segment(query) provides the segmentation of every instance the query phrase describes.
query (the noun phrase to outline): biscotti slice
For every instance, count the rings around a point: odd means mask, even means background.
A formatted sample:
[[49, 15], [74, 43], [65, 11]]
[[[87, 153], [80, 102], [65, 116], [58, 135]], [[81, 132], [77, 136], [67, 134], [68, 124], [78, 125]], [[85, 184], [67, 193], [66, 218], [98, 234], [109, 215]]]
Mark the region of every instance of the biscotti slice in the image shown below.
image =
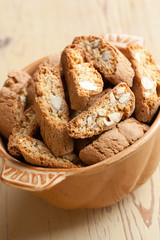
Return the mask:
[[101, 92], [103, 89], [103, 81], [101, 76], [98, 72], [93, 66], [93, 65], [87, 62], [86, 57], [85, 51], [77, 45], [70, 45], [66, 47], [62, 53], [61, 60], [62, 66], [67, 84], [70, 99], [70, 103], [71, 109], [77, 110], [81, 110], [85, 108], [88, 104], [92, 96], [94, 96]]
[[26, 110], [19, 121], [17, 123], [14, 128], [13, 127], [12, 133], [9, 138], [8, 145], [8, 150], [11, 154], [12, 155], [16, 157], [20, 157], [21, 155], [20, 150], [19, 152], [19, 147], [17, 142], [21, 136], [34, 136], [37, 132], [39, 128], [36, 118], [36, 115], [34, 111], [33, 106], [32, 106]]
[[149, 127], [149, 126], [145, 124], [140, 122], [134, 118], [132, 117], [128, 119], [127, 119], [124, 121], [120, 122], [117, 126], [118, 129], [120, 133], [124, 135], [130, 145], [132, 144], [144, 135], [144, 133], [148, 131]]
[[145, 122], [150, 122], [157, 110], [160, 104], [160, 71], [155, 61], [149, 51], [146, 50], [138, 45], [129, 44], [127, 47], [128, 50], [130, 55], [132, 64], [135, 72], [135, 76], [133, 86], [133, 91], [135, 95], [136, 100], [135, 111], [136, 118], [140, 121]]
[[91, 36], [83, 36], [79, 37], [76, 37], [73, 42], [74, 44], [78, 44], [79, 45], [85, 50], [87, 57], [88, 61], [90, 61], [99, 72], [109, 81], [113, 84], [115, 85], [121, 82], [125, 82], [126, 83], [131, 87], [133, 82], [134, 72], [131, 66], [131, 64], [125, 56], [116, 48], [107, 42], [103, 39], [99, 37]]
[[12, 131], [12, 130], [16, 123], [20, 118], [24, 111], [25, 105], [26, 107], [27, 91], [27, 87], [31, 80], [31, 76], [25, 72], [23, 71], [14, 70], [8, 74], [9, 79], [5, 82], [0, 92], [0, 132], [4, 137], [8, 138]]
[[71, 113], [71, 119], [75, 118], [77, 116], [84, 110], [86, 110], [97, 101], [108, 92], [111, 91], [111, 88], [108, 88], [104, 90], [100, 93], [96, 95], [91, 97], [90, 102], [89, 100], [88, 104], [85, 109], [81, 110], [73, 111]]
[[88, 110], [84, 111], [75, 118], [71, 120], [68, 124], [67, 129], [69, 135], [74, 138], [87, 138], [101, 133], [104, 131], [114, 127], [121, 119], [124, 119], [130, 117], [134, 110], [135, 106], [135, 98], [133, 93], [128, 86], [124, 83], [120, 83], [109, 92], [105, 94], [102, 98], [95, 102]]
[[66, 127], [69, 120], [69, 112], [68, 107], [66, 102], [62, 83], [58, 67], [52, 67], [54, 68], [46, 67], [42, 67], [37, 75], [35, 79], [36, 90], [35, 103], [34, 103], [36, 115], [37, 120], [40, 127], [41, 134], [45, 143], [55, 156], [60, 156], [64, 155], [73, 151], [73, 141], [66, 131]]
[[104, 34], [106, 35], [102, 36], [105, 40], [117, 48], [129, 59], [130, 59], [130, 55], [128, 53], [127, 48], [127, 44], [133, 43], [131, 44], [137, 44], [142, 47], [144, 47], [144, 39], [142, 37], [133, 35], [125, 34], [118, 34], [110, 33], [108, 34]]
[[[57, 52], [59, 53], [55, 53], [54, 55], [50, 55], [45, 58], [38, 66], [36, 70], [33, 75], [33, 79], [37, 77], [36, 76], [39, 72], [40, 68], [43, 67], [47, 66], [50, 67], [59, 66], [59, 67], [61, 70], [60, 63], [61, 52]], [[35, 96], [35, 85], [34, 80], [32, 80], [29, 85], [28, 88], [27, 98], [27, 102], [28, 106], [30, 106], [34, 104]]]
[[42, 141], [40, 141], [31, 137], [23, 136], [18, 140], [18, 142], [19, 148], [23, 156], [26, 161], [27, 162], [31, 164], [43, 167], [64, 168], [73, 168], [80, 167], [79, 162], [80, 164], [80, 162], [77, 156], [73, 153], [71, 153], [61, 157], [55, 157]]
[[79, 156], [82, 161], [89, 165], [92, 164], [99, 162], [108, 158], [120, 152], [136, 141], [143, 136], [145, 132], [149, 129], [149, 126], [142, 124], [135, 119], [133, 118], [129, 118], [122, 122], [112, 129], [107, 131], [100, 136], [100, 137], [84, 148], [80, 151]]

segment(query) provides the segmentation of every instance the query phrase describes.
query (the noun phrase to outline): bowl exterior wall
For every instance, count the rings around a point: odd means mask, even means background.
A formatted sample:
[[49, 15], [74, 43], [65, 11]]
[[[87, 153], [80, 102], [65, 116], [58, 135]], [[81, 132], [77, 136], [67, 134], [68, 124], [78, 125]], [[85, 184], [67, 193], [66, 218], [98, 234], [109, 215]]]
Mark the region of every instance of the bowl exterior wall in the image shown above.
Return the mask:
[[138, 149], [127, 156], [114, 163], [108, 166], [106, 162], [105, 163], [95, 168], [91, 168], [87, 171], [70, 176], [63, 181], [52, 188], [46, 191], [40, 192], [33, 193], [41, 197], [46, 200], [50, 203], [58, 207], [69, 209], [82, 208], [97, 208], [107, 206], [113, 204], [123, 198], [129, 193], [141, 185], [148, 180], [148, 179], [153, 173], [157, 167], [160, 159], [160, 127], [157, 132], [155, 132], [153, 136]]

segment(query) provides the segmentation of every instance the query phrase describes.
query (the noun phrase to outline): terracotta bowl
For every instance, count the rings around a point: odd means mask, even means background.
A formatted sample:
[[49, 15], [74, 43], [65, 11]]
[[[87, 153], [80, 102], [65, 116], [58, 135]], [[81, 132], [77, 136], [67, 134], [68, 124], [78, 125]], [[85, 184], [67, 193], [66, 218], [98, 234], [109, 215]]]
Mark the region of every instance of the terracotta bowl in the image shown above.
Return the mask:
[[[94, 165], [77, 169], [58, 169], [35, 167], [21, 162], [12, 157], [7, 152], [1, 139], [0, 145], [0, 151], [3, 162], [3, 166], [1, 176], [1, 180], [5, 183], [13, 187], [33, 192], [37, 196], [41, 197], [50, 203], [56, 206], [67, 209], [84, 208], [97, 208], [113, 204], [121, 199], [144, 183], [150, 177], [157, 167], [160, 159], [160, 111], [155, 120], [147, 133], [142, 138], [126, 149], [116, 155]], [[29, 73], [32, 75], [38, 65], [43, 59], [42, 59], [33, 63], [24, 69]]]

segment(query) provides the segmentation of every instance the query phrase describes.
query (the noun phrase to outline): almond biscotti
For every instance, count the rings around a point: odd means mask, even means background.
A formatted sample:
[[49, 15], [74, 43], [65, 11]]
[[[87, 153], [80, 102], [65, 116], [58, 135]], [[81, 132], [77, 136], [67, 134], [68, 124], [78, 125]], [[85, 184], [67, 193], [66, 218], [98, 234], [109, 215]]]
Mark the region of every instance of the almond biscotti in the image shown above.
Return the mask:
[[89, 165], [92, 164], [99, 162], [108, 158], [122, 151], [130, 145], [132, 144], [144, 135], [144, 134], [149, 128], [149, 126], [142, 124], [135, 119], [133, 118], [129, 118], [122, 122], [112, 129], [107, 131], [104, 133], [97, 139], [87, 146], [81, 150], [79, 156], [82, 161]]
[[4, 84], [0, 92], [0, 132], [4, 137], [8, 138], [11, 133], [13, 128], [22, 115], [23, 114], [27, 99], [27, 87], [31, 80], [31, 76], [25, 72], [16, 70], [9, 73], [8, 76], [9, 77]]
[[55, 156], [60, 156], [64, 155], [73, 151], [73, 141], [66, 131], [66, 127], [69, 120], [69, 112], [67, 104], [65, 98], [62, 82], [60, 77], [59, 68], [57, 67], [42, 67], [37, 74], [35, 79], [36, 91], [34, 107], [35, 107], [36, 116], [38, 123], [40, 127], [41, 134], [45, 143]]
[[29, 107], [33, 105], [34, 104], [35, 96], [35, 84], [33, 79], [32, 79], [29, 84], [27, 90], [27, 107]]
[[100, 93], [103, 89], [103, 81], [101, 76], [93, 66], [93, 65], [87, 62], [86, 57], [85, 51], [77, 45], [71, 45], [67, 46], [62, 53], [61, 60], [62, 66], [67, 84], [69, 93], [71, 110], [72, 109], [77, 110], [81, 110], [85, 108], [88, 104], [92, 96], [94, 96]]
[[20, 157], [21, 155], [21, 153], [19, 149], [18, 141], [21, 136], [34, 136], [37, 132], [39, 128], [36, 118], [36, 115], [34, 111], [33, 106], [32, 106], [26, 110], [19, 121], [17, 123], [14, 128], [13, 127], [12, 133], [9, 138], [8, 145], [8, 150], [11, 154], [12, 155], [16, 157]]
[[86, 138], [94, 136], [92, 135], [97, 135], [103, 132], [104, 131], [114, 127], [121, 120], [130, 117], [134, 110], [135, 106], [135, 98], [133, 93], [128, 86], [124, 83], [120, 83], [110, 91], [107, 93], [100, 99], [93, 104], [88, 110], [84, 111], [68, 123], [67, 130], [69, 135], [74, 138]]
[[83, 110], [87, 110], [90, 106], [98, 100], [104, 95], [108, 92], [111, 91], [111, 88], [108, 88], [104, 90], [100, 93], [96, 95], [91, 97], [90, 100], [85, 108], [85, 109], [82, 110], [72, 111], [71, 115], [71, 119], [72, 119], [80, 114]]
[[[36, 70], [33, 75], [34, 80], [35, 79], [37, 74], [38, 74], [41, 67], [45, 67], [46, 66], [51, 67], [51, 68], [55, 66], [59, 66], [59, 67], [61, 70], [60, 63], [61, 52], [59, 52], [57, 53], [56, 54], [47, 56], [38, 66]], [[28, 87], [27, 101], [28, 105], [29, 106], [30, 106], [34, 104], [35, 96], [35, 85], [34, 81], [31, 81], [31, 82]]]
[[117, 126], [118, 129], [120, 133], [124, 135], [130, 145], [132, 144], [140, 138], [148, 131], [149, 127], [149, 126], [145, 124], [140, 122], [134, 118], [132, 117], [128, 119], [127, 119], [124, 121], [120, 122]]
[[127, 47], [128, 50], [130, 55], [132, 64], [135, 72], [135, 76], [133, 86], [133, 91], [135, 95], [136, 100], [135, 111], [136, 118], [140, 121], [145, 122], [150, 122], [157, 110], [160, 104], [160, 70], [159, 70], [155, 61], [152, 57], [152, 55], [146, 50], [138, 45], [129, 44]]
[[76, 37], [73, 42], [74, 44], [78, 44], [79, 45], [85, 50], [87, 57], [88, 61], [92, 63], [97, 70], [109, 81], [113, 84], [115, 85], [121, 82], [125, 82], [126, 83], [131, 87], [133, 82], [134, 72], [131, 66], [131, 64], [125, 56], [116, 48], [107, 42], [103, 39], [99, 37], [91, 36], [83, 36], [79, 37]]
[[26, 161], [27, 162], [34, 165], [44, 167], [63, 168], [74, 168], [82, 166], [77, 156], [73, 153], [68, 154], [61, 157], [55, 157], [42, 141], [40, 141], [31, 137], [23, 136], [22, 135], [18, 141], [19, 148], [23, 156]]
[[127, 45], [131, 43], [134, 44], [136, 44], [142, 47], [144, 47], [144, 45], [145, 43], [143, 38], [139, 36], [132, 35], [126, 34], [120, 34], [108, 33], [110, 34], [105, 34], [103, 37], [105, 40], [117, 48], [129, 59], [130, 59], [130, 56], [127, 50]]

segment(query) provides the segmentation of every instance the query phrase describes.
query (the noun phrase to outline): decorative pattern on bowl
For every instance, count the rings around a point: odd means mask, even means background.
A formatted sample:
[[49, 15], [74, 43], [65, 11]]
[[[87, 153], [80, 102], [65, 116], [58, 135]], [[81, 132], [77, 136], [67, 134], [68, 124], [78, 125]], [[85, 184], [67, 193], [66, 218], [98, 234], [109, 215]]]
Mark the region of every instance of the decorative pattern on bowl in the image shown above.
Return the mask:
[[49, 171], [49, 170], [44, 172], [42, 168], [42, 170], [35, 170], [27, 169], [27, 167], [23, 166], [20, 164], [14, 162], [4, 157], [4, 164], [2, 174], [1, 176], [2, 180], [6, 181], [12, 185], [16, 185], [20, 188], [27, 190], [34, 191], [42, 191], [43, 189], [47, 189], [54, 186], [55, 185], [65, 179], [67, 173], [60, 171], [61, 172]]

